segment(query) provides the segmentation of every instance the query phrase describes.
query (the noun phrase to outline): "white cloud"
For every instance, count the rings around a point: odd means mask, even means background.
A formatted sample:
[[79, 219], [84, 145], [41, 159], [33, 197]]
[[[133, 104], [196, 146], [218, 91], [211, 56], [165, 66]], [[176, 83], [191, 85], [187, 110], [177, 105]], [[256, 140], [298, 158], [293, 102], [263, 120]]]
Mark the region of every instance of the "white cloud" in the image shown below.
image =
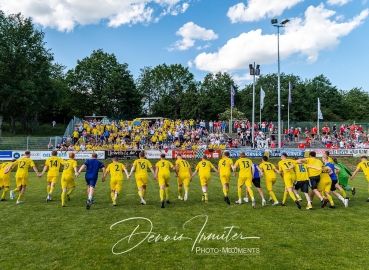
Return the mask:
[[[341, 38], [347, 35], [362, 23], [369, 13], [369, 9], [366, 9], [352, 19], [348, 21], [340, 23], [330, 19], [335, 16], [335, 11], [326, 9], [322, 3], [318, 7], [309, 6], [305, 12], [305, 19], [296, 18], [291, 20], [285, 28], [285, 32], [280, 35], [280, 52], [281, 58], [286, 58], [294, 54], [299, 54], [305, 57], [307, 62], [313, 62], [317, 60], [320, 51], [333, 48], [339, 44]], [[243, 34], [230, 40], [216, 52], [212, 53], [200, 53], [193, 61], [193, 66], [200, 70], [212, 72], [225, 71], [230, 72], [247, 68], [251, 62], [256, 62], [262, 65], [276, 62], [277, 55], [276, 34], [263, 35], [261, 29], [257, 29]]]
[[[154, 21], [158, 21], [162, 16], [169, 15], [177, 15], [186, 11], [189, 6], [189, 0], [92, 0], [21, 0], [11, 1], [9, 0], [0, 0], [0, 9], [7, 14], [12, 14], [21, 12], [24, 16], [32, 18], [34, 23], [38, 24], [44, 27], [55, 28], [60, 31], [72, 31], [76, 25], [84, 25], [98, 23], [106, 18], [108, 27], [116, 27], [125, 24], [148, 23]], [[155, 10], [159, 8], [163, 10], [159, 16], [155, 18]]]
[[346, 4], [352, 0], [327, 0], [327, 3], [330, 5], [335, 5], [342, 6]]
[[238, 86], [239, 85], [240, 85], [246, 81], [251, 81], [253, 80], [253, 76], [252, 76], [248, 73], [246, 73], [242, 75], [237, 74], [233, 75], [232, 78]]
[[207, 49], [207, 48], [211, 47], [211, 44], [209, 43], [205, 44], [207, 45], [201, 46], [197, 46], [196, 49], [199, 50]]
[[271, 0], [248, 0], [247, 6], [243, 3], [239, 3], [229, 8], [227, 15], [230, 19], [232, 23], [241, 22], [247, 22], [258, 21], [265, 18], [272, 18], [281, 15], [285, 9], [289, 9], [301, 2], [305, 0], [285, 0], [281, 1]]
[[199, 26], [192, 22], [185, 23], [175, 34], [182, 37], [182, 39], [175, 42], [168, 50], [171, 51], [175, 49], [183, 51], [188, 49], [194, 46], [195, 42], [195, 40], [204, 40], [204, 41], [217, 39], [218, 35], [213, 32], [215, 31], [211, 30], [208, 30], [204, 28]]

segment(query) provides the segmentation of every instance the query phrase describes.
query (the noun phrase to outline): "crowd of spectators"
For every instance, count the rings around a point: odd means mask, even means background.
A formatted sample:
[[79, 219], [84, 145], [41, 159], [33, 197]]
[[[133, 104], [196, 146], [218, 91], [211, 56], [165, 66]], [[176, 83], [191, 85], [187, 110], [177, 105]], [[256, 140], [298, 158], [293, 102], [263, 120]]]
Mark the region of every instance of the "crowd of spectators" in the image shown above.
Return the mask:
[[[223, 150], [231, 148], [241, 148], [249, 146], [260, 149], [277, 148], [277, 127], [271, 122], [254, 123], [254, 141], [251, 140], [252, 132], [251, 124], [249, 120], [235, 121], [233, 128], [237, 136], [230, 137], [227, 133], [227, 125], [225, 121], [211, 121], [197, 120], [141, 119], [136, 119], [128, 121], [113, 121], [103, 122], [97, 119], [76, 123], [73, 134], [62, 138], [62, 142], [55, 147], [50, 143], [47, 148], [63, 151], [108, 150], [120, 151], [133, 150], [144, 150], [155, 149], [159, 150], [172, 149], [190, 150], [203, 149], [218, 149]], [[362, 126], [353, 124], [349, 125], [342, 124], [339, 129], [335, 123], [331, 128], [326, 125], [322, 127], [319, 137], [316, 125], [309, 130], [306, 126], [303, 132], [301, 127], [291, 127], [285, 130], [282, 145], [287, 142], [297, 142], [299, 148], [309, 148], [314, 141], [320, 140], [327, 148], [336, 149], [359, 148], [369, 148], [369, 136], [364, 131]]]
[[[226, 125], [225, 121], [210, 121], [207, 126], [204, 120], [180, 120], [158, 119], [154, 120], [136, 119], [129, 121], [122, 121], [124, 120], [104, 122], [95, 119], [90, 121], [83, 121], [76, 124], [73, 134], [71, 136], [63, 137], [61, 142], [55, 148], [61, 151], [109, 150], [120, 151], [132, 150], [167, 149], [195, 150], [199, 148], [208, 149], [218, 149], [223, 150], [232, 147], [237, 147], [239, 141], [230, 139], [226, 134]], [[49, 148], [54, 148], [50, 143]]]
[[366, 133], [361, 125], [356, 126], [355, 123], [350, 125], [348, 124], [343, 124], [338, 128], [335, 123], [331, 129], [326, 124], [322, 129], [322, 134], [321, 139], [322, 143], [326, 145], [327, 148], [336, 149], [369, 149], [369, 134]]

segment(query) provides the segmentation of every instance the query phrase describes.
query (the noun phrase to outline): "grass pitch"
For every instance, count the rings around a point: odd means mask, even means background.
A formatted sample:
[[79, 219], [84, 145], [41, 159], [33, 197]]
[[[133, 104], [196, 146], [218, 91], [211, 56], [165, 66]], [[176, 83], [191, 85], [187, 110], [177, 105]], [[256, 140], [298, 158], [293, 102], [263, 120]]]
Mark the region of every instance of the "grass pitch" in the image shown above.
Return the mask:
[[[53, 201], [46, 203], [46, 179], [37, 179], [32, 171], [28, 187], [24, 197], [25, 203], [20, 206], [9, 200], [0, 202], [1, 231], [0, 238], [0, 269], [318, 269], [368, 269], [367, 256], [369, 249], [369, 238], [367, 234], [369, 209], [367, 181], [361, 173], [356, 176], [354, 183], [358, 193], [354, 196], [348, 193], [351, 199], [348, 209], [335, 197], [336, 209], [320, 208], [320, 203], [315, 198], [312, 211], [305, 210], [306, 202], [301, 203], [303, 207], [300, 211], [291, 199], [287, 199], [287, 206], [270, 206], [262, 207], [259, 193], [254, 189], [257, 205], [256, 209], [252, 209], [251, 203], [235, 204], [237, 197], [236, 177], [232, 177], [230, 192], [231, 206], [227, 205], [223, 200], [222, 188], [217, 174], [213, 174], [209, 188], [209, 204], [201, 202], [201, 189], [198, 177], [195, 177], [190, 185], [189, 198], [186, 202], [178, 200], [176, 181], [172, 174], [170, 190], [170, 204], [166, 204], [164, 210], [160, 208], [158, 183], [150, 178], [146, 197], [147, 205], [140, 205], [135, 180], [125, 180], [122, 192], [118, 199], [118, 207], [111, 207], [109, 182], [98, 182], [94, 198], [95, 202], [89, 211], [85, 210], [86, 189], [83, 175], [76, 179], [77, 187], [66, 207], [62, 209], [60, 201], [61, 188], [59, 181], [53, 196]], [[273, 188], [280, 202], [283, 195], [283, 180], [279, 178]], [[266, 199], [269, 197], [261, 180]], [[246, 237], [259, 237], [259, 239], [240, 239]], [[123, 252], [131, 248], [132, 250], [122, 254], [113, 254]], [[133, 234], [128, 244], [128, 237]], [[202, 237], [200, 242], [198, 236]]]

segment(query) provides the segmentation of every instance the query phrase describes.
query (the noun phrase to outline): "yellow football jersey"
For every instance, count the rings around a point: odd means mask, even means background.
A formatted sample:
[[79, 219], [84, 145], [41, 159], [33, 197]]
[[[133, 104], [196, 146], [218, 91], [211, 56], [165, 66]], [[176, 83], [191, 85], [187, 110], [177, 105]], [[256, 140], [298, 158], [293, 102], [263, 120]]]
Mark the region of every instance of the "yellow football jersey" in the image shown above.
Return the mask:
[[293, 175], [295, 174], [293, 169], [288, 169], [290, 168], [292, 164], [296, 164], [296, 161], [291, 159], [286, 159], [278, 162], [278, 170], [283, 172], [284, 175]]
[[159, 176], [161, 174], [170, 174], [170, 168], [173, 168], [173, 164], [167, 160], [161, 160], [157, 162], [155, 166], [159, 168], [159, 173], [158, 171]]
[[199, 173], [200, 176], [205, 175], [209, 175], [211, 171], [211, 169], [215, 169], [214, 165], [209, 161], [207, 160], [202, 160], [197, 164], [196, 169]]
[[18, 165], [18, 167], [16, 173], [16, 177], [28, 177], [28, 171], [29, 167], [34, 167], [35, 165], [33, 161], [29, 158], [25, 157], [21, 157], [12, 164], [17, 165]]
[[[323, 166], [323, 165], [322, 161], [315, 158], [306, 158], [306, 161], [307, 165], [313, 166], [317, 168], [322, 168]], [[319, 176], [321, 174], [321, 170], [318, 170], [314, 168], [308, 168], [308, 171], [309, 177], [315, 176]]]
[[296, 164], [294, 165], [294, 169], [296, 176], [296, 181], [302, 181], [309, 180], [308, 169], [306, 164]]
[[107, 172], [110, 172], [111, 178], [111, 180], [117, 180], [115, 181], [124, 180], [124, 174], [123, 174], [125, 166], [122, 163], [118, 162], [112, 162], [114, 163], [110, 163], [106, 169]]
[[277, 168], [271, 163], [269, 162], [264, 162], [260, 164], [259, 167], [260, 168], [263, 170], [265, 178], [268, 179], [275, 179], [276, 177], [275, 169]]
[[135, 174], [138, 175], [148, 175], [147, 169], [150, 168], [152, 168], [152, 165], [147, 159], [141, 158], [134, 160], [133, 166], [135, 166]]
[[365, 177], [366, 175], [366, 179], [369, 179], [369, 160], [366, 160], [362, 161], [358, 164], [357, 169], [362, 169], [362, 172], [363, 170]]
[[77, 167], [77, 161], [73, 159], [68, 159], [70, 160], [65, 161], [64, 165], [64, 169], [62, 174], [65, 175], [73, 175], [74, 173], [74, 167]]
[[[0, 178], [3, 177], [11, 178], [10, 177], [10, 172], [6, 174], [4, 174], [5, 169], [11, 164], [13, 163], [11, 162], [5, 162], [1, 164], [0, 167]], [[12, 170], [14, 168], [13, 166]]]
[[240, 158], [235, 162], [235, 166], [240, 168], [240, 172], [239, 176], [242, 177], [251, 177], [252, 179], [252, 168], [253, 164], [251, 160], [247, 158]]
[[59, 174], [59, 170], [61, 165], [64, 165], [65, 161], [61, 158], [56, 156], [52, 156], [52, 157], [47, 158], [45, 162], [45, 165], [48, 166], [48, 172], [47, 176], [58, 176]]
[[233, 160], [227, 157], [223, 157], [225, 158], [220, 159], [218, 163], [218, 167], [220, 168], [219, 174], [222, 175], [226, 175], [230, 174], [231, 165], [233, 165]]
[[181, 160], [176, 160], [175, 164], [178, 165], [178, 173], [185, 173], [189, 172], [190, 166], [190, 165], [187, 160], [179, 159]]

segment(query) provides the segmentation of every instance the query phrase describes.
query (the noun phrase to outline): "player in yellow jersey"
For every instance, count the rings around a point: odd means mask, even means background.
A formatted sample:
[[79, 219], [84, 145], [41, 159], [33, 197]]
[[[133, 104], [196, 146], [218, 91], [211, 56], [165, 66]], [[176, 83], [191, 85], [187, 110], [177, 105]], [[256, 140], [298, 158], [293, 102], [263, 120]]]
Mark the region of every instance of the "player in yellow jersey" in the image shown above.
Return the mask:
[[61, 164], [62, 165], [64, 165], [65, 161], [61, 158], [57, 156], [57, 152], [58, 151], [54, 150], [51, 153], [51, 157], [47, 158], [45, 162], [45, 166], [42, 172], [39, 177], [42, 177], [43, 175], [46, 171], [48, 168], [47, 179], [47, 190], [48, 196], [47, 194], [46, 202], [48, 202], [52, 200], [52, 194], [59, 176], [59, 172]]
[[108, 173], [110, 173], [110, 188], [111, 192], [112, 206], [116, 206], [117, 205], [116, 201], [121, 191], [124, 178], [124, 175], [123, 173], [124, 171], [128, 179], [128, 172], [126, 168], [122, 163], [118, 162], [118, 158], [115, 156], [113, 157], [112, 158], [112, 163], [109, 164], [103, 176], [103, 181], [105, 181], [105, 179]]
[[290, 169], [294, 169], [294, 170], [296, 177], [293, 187], [294, 192], [297, 193], [297, 190], [301, 190], [304, 194], [307, 201], [307, 205], [305, 209], [310, 210], [312, 209], [312, 204], [311, 199], [308, 192], [309, 182], [308, 168], [306, 164], [303, 163], [299, 164], [295, 161], [290, 167]]
[[10, 184], [10, 175], [9, 173], [5, 174], [4, 172], [9, 165], [16, 160], [14, 159], [11, 161], [5, 162], [0, 165], [0, 190], [3, 189], [3, 191], [0, 201], [5, 201], [5, 198], [9, 190]]
[[[332, 184], [334, 181], [335, 185], [335, 186], [331, 188], [332, 193], [337, 189], [338, 189], [342, 196], [346, 201], [347, 199], [346, 204], [348, 204], [349, 198], [346, 193], [344, 187], [343, 189], [337, 180], [337, 182], [332, 180]], [[334, 165], [335, 163], [333, 159], [333, 158], [330, 157], [330, 152], [328, 151], [324, 151], [322, 159], [323, 161], [323, 158], [327, 158], [327, 162]], [[335, 167], [335, 171], [333, 171], [334, 175], [335, 173], [338, 179], [338, 173], [340, 170], [341, 169], [337, 166], [333, 166]], [[331, 177], [332, 179], [332, 174]], [[335, 195], [337, 196], [336, 193]]]
[[[228, 196], [229, 190], [229, 186], [230, 180], [231, 170], [233, 163], [232, 159], [229, 158], [229, 153], [227, 150], [224, 154], [223, 158], [220, 159], [218, 163], [218, 169], [222, 186], [223, 188], [224, 200], [227, 204], [231, 204]], [[235, 172], [235, 169], [233, 169], [233, 172]]]
[[[330, 208], [335, 208], [335, 206], [332, 198], [330, 195], [331, 188], [332, 182], [331, 177], [328, 175], [331, 173], [331, 169], [328, 167], [323, 165], [322, 168], [320, 176], [320, 180], [317, 186], [318, 191], [322, 192], [328, 199], [329, 200], [324, 199], [326, 205], [327, 201], [331, 202], [330, 203]], [[313, 193], [311, 196], [312, 200], [314, 196], [314, 194]]]
[[310, 195], [312, 201], [314, 194], [320, 199], [321, 203], [321, 207], [323, 208], [326, 206], [327, 202], [318, 191], [317, 186], [320, 180], [320, 175], [322, 171], [323, 164], [322, 161], [318, 160], [316, 157], [316, 152], [313, 151], [309, 153], [309, 158], [300, 159], [296, 162], [301, 163], [306, 163], [308, 166], [309, 182], [310, 188], [311, 186], [312, 191]]
[[268, 158], [267, 156], [263, 156], [262, 158], [262, 162], [259, 166], [259, 167], [263, 172], [265, 178], [266, 186], [267, 189], [270, 196], [273, 201], [273, 205], [278, 205], [279, 203], [273, 191], [273, 186], [276, 181], [276, 171], [279, 175], [280, 173], [272, 163], [268, 162]]
[[153, 175], [155, 175], [155, 173], [152, 167], [152, 165], [145, 157], [145, 151], [144, 153], [143, 151], [139, 153], [139, 159], [136, 159], [133, 164], [130, 174], [128, 176], [128, 180], [134, 171], [135, 171], [135, 176], [136, 182], [138, 189], [138, 194], [141, 200], [142, 205], [146, 204], [146, 202], [144, 198], [146, 193], [146, 188], [148, 181], [148, 174], [147, 169], [149, 168]]
[[[182, 159], [182, 155], [181, 154], [177, 154], [177, 160], [176, 160], [174, 169], [176, 173], [178, 186], [178, 199], [186, 201], [188, 198], [188, 190], [189, 184], [192, 178], [191, 177], [192, 172], [191, 171], [191, 167], [187, 160]], [[182, 186], [184, 186], [184, 189], [185, 193], [183, 198], [182, 196]]]
[[281, 175], [284, 181], [285, 185], [285, 192], [284, 197], [282, 201], [282, 206], [284, 206], [287, 198], [287, 192], [300, 210], [301, 206], [293, 191], [293, 185], [296, 177], [294, 171], [291, 167], [291, 165], [296, 163], [296, 161], [288, 158], [288, 156], [286, 153], [282, 153], [281, 156], [281, 161], [279, 161], [278, 165], [278, 169], [283, 175], [284, 176]]
[[337, 173], [340, 171], [340, 168], [336, 167], [333, 163], [328, 162], [328, 160], [327, 156], [323, 156], [323, 158], [322, 159], [325, 167], [328, 168], [328, 175], [330, 176], [331, 180], [331, 185], [330, 192], [343, 202], [343, 205], [344, 203], [345, 207], [348, 207], [348, 198], [346, 199], [339, 194], [337, 193], [336, 188], [338, 181]]
[[10, 199], [13, 200], [14, 198], [14, 193], [19, 191], [20, 193], [17, 200], [16, 204], [21, 204], [25, 201], [22, 201], [22, 197], [24, 196], [25, 191], [28, 184], [28, 178], [29, 176], [28, 171], [29, 167], [32, 167], [38, 177], [39, 173], [37, 168], [34, 163], [30, 158], [31, 152], [27, 150], [26, 152], [25, 150], [25, 157], [22, 157], [17, 160], [9, 165], [5, 170], [4, 172], [5, 174], [9, 173], [14, 166], [18, 165], [15, 177], [16, 177], [16, 184], [17, 188], [13, 190], [10, 191]]
[[196, 168], [191, 177], [191, 179], [199, 172], [200, 183], [202, 188], [203, 193], [202, 198], [203, 201], [208, 202], [208, 186], [210, 181], [211, 175], [211, 169], [213, 169], [216, 173], [220, 172], [215, 168], [213, 164], [207, 160], [207, 158], [206, 154], [204, 154], [201, 161], [197, 164]]
[[[361, 159], [361, 161], [357, 166], [356, 170], [355, 170], [350, 178], [350, 180], [354, 180], [355, 175], [359, 172], [360, 168], [363, 171], [367, 181], [369, 182], [369, 162], [367, 156], [362, 156]], [[365, 201], [368, 202], [369, 202], [369, 198]], [[368, 187], [368, 192], [369, 190], [369, 185]]]
[[253, 191], [252, 190], [252, 180], [254, 173], [254, 167], [252, 162], [250, 159], [246, 158], [245, 152], [241, 152], [240, 157], [235, 163], [232, 167], [232, 168], [234, 172], [234, 176], [236, 176], [236, 168], [239, 167], [240, 169], [238, 180], [238, 198], [240, 198], [236, 201], [237, 205], [242, 203], [242, 186], [245, 185], [251, 198], [252, 202], [252, 206], [254, 209], [256, 205]]
[[[263, 172], [257, 164], [253, 163], [254, 171], [252, 182], [253, 184], [257, 189], [262, 200], [262, 206], [266, 206], [266, 201], [264, 197], [264, 194], [261, 188], [260, 182], [260, 178], [264, 177], [263, 176]], [[249, 203], [248, 194], [248, 188], [246, 186], [245, 192], [246, 197], [242, 199], [247, 203], [248, 201]]]
[[[75, 184], [74, 175], [77, 174], [77, 161], [73, 159], [75, 158], [75, 154], [73, 152], [69, 154], [69, 160], [65, 161], [64, 165], [64, 169], [62, 173], [61, 180], [62, 192], [61, 197], [62, 207], [66, 207], [65, 201], [66, 196], [69, 202], [70, 200], [70, 196], [72, 192], [73, 192], [75, 188]], [[68, 193], [67, 192], [67, 188], [69, 188]]]
[[160, 194], [161, 208], [164, 208], [164, 190], [165, 192], [166, 198], [166, 202], [170, 204], [169, 197], [169, 189], [170, 173], [170, 169], [174, 169], [172, 168], [174, 167], [172, 163], [165, 159], [165, 155], [164, 153], [160, 155], [160, 161], [157, 162], [155, 166], [156, 168], [155, 172], [154, 179], [158, 181], [160, 189]]

